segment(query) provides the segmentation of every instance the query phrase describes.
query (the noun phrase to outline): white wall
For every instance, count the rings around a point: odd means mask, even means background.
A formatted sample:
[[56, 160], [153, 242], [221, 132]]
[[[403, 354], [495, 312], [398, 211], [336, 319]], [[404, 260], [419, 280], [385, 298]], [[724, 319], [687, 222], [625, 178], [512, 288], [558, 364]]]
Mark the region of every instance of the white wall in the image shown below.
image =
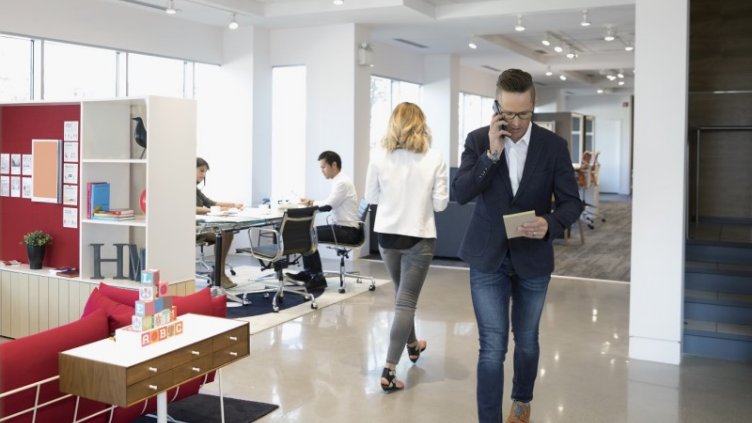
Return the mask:
[[424, 63], [423, 56], [406, 51], [389, 45], [374, 43], [372, 45], [374, 66], [371, 71], [372, 75], [415, 83], [422, 84], [423, 80]]
[[[619, 168], [616, 174], [618, 178], [613, 185], [608, 181], [602, 181], [601, 186], [601, 192], [613, 192], [625, 195], [630, 194], [630, 148], [631, 116], [632, 104], [630, 96], [603, 94], [605, 95], [579, 96], [568, 96], [567, 101], [566, 111], [575, 112], [595, 116], [595, 149], [605, 151], [615, 151], [618, 156], [614, 158], [602, 157], [600, 161], [608, 163], [618, 163]], [[606, 134], [598, 131], [598, 123], [605, 120], [620, 121], [621, 132], [618, 141], [619, 145], [616, 149], [599, 148], [597, 144], [615, 141], [603, 139]], [[603, 189], [615, 185], [615, 190]], [[605, 174], [602, 168], [602, 175]]]
[[70, 0], [60, 1], [38, 0], [3, 0], [0, 4], [0, 31], [8, 33], [110, 48], [215, 64], [220, 64], [224, 61], [222, 55], [223, 29], [173, 18], [157, 11], [147, 13], [140, 6], [131, 8], [99, 0]]
[[667, 0], [660, 2], [636, 0], [636, 28], [635, 63], [636, 67], [635, 96], [639, 100], [635, 106], [634, 185], [632, 232], [630, 308], [630, 357], [639, 359], [678, 364], [681, 359], [681, 347], [683, 328], [683, 283], [686, 207], [686, 155], [688, 64], [688, 0]]
[[498, 76], [498, 74], [491, 71], [483, 71], [471, 68], [460, 66], [459, 91], [482, 96], [494, 98], [495, 96], [495, 87]]

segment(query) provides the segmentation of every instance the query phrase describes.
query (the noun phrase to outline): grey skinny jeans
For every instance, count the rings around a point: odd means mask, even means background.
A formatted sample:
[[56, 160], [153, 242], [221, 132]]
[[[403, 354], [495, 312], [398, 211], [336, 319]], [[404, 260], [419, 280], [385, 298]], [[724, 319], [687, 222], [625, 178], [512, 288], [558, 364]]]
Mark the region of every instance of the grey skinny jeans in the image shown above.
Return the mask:
[[435, 239], [423, 239], [409, 249], [390, 249], [379, 247], [380, 253], [389, 274], [395, 286], [395, 313], [390, 332], [390, 342], [387, 352], [386, 362], [394, 365], [398, 364], [406, 344], [411, 344], [417, 341], [414, 325], [414, 318], [419, 296], [433, 256], [435, 245]]

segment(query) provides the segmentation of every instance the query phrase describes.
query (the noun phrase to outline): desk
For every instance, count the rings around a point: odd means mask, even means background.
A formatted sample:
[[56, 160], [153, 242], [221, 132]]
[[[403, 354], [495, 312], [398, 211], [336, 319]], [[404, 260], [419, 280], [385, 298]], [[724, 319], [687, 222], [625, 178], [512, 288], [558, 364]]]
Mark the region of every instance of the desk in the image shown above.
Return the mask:
[[216, 370], [220, 388], [221, 418], [224, 423], [223, 397], [221, 387], [221, 367], [249, 355], [249, 322], [192, 314], [186, 314], [179, 317], [184, 323], [183, 334], [143, 347], [136, 345], [132, 348], [124, 347], [112, 338], [108, 338], [63, 352], [59, 354], [60, 391], [118, 406], [126, 407], [156, 395], [158, 422], [165, 423], [167, 415], [167, 390], [187, 381]]
[[208, 215], [196, 215], [196, 235], [211, 232], [215, 233], [216, 241], [214, 248], [215, 258], [213, 284], [217, 290], [221, 288], [221, 268], [222, 232], [230, 230], [237, 231], [253, 227], [268, 226], [276, 224], [280, 222], [283, 216], [283, 212], [276, 210], [257, 208], [247, 208], [240, 213], [233, 215], [214, 216]]

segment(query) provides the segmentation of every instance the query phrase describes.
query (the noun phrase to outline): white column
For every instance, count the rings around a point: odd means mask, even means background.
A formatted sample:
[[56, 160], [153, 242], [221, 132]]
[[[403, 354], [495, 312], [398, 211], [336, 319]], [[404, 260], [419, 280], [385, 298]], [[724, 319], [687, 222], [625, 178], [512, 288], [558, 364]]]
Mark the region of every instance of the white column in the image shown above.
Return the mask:
[[451, 55], [428, 55], [425, 59], [425, 80], [422, 89], [421, 107], [426, 115], [427, 122], [432, 132], [432, 148], [442, 153], [447, 164], [458, 163], [458, 108], [459, 78], [460, 70], [458, 57]]
[[683, 326], [683, 286], [686, 204], [686, 144], [688, 69], [688, 0], [668, 0], [660, 2], [637, 0], [636, 5], [634, 181], [630, 305], [630, 358], [676, 364], [680, 363]]

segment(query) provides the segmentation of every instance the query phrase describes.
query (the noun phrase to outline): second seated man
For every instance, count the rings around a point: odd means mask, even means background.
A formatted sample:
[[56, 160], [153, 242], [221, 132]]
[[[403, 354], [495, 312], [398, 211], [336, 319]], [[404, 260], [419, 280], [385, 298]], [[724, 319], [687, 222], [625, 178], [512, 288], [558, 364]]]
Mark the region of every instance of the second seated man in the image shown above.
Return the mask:
[[[323, 151], [318, 158], [321, 171], [326, 179], [331, 179], [332, 185], [328, 198], [321, 200], [313, 200], [309, 198], [301, 198], [300, 202], [308, 206], [331, 207], [331, 214], [328, 220], [329, 225], [317, 226], [317, 236], [319, 242], [334, 243], [336, 238], [337, 243], [356, 243], [359, 235], [358, 199], [354, 185], [350, 177], [341, 171], [342, 167], [341, 158], [335, 151]], [[308, 290], [325, 289], [327, 285], [323, 272], [320, 255], [318, 251], [303, 257], [304, 270], [296, 274], [287, 273], [287, 276], [295, 280], [305, 282]]]

